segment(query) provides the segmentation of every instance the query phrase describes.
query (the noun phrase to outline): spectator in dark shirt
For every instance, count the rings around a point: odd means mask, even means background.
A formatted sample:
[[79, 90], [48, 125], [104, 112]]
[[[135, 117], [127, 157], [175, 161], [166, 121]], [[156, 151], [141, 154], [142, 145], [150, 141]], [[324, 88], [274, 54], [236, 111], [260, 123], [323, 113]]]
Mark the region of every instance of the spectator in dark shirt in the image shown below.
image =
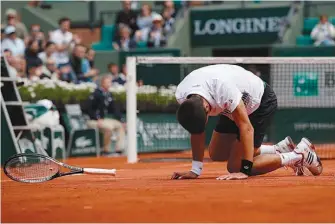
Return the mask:
[[171, 17], [175, 18], [176, 14], [175, 6], [173, 1], [172, 0], [168, 0], [164, 2], [164, 9], [162, 10], [167, 10], [169, 13]]
[[82, 45], [78, 44], [79, 45], [76, 45], [73, 51], [70, 61], [72, 69], [72, 70], [75, 74], [78, 81], [79, 82], [85, 82], [92, 81], [92, 77], [93, 78], [98, 75], [98, 71], [95, 69], [91, 69], [87, 71], [83, 71], [83, 64], [85, 57], [86, 51], [86, 47]]
[[38, 61], [38, 63], [42, 60], [38, 57], [39, 49], [39, 42], [36, 40], [30, 40], [25, 51], [25, 59], [27, 64], [27, 68], [30, 67], [31, 64], [36, 64]]
[[119, 67], [118, 65], [114, 63], [110, 63], [108, 66], [109, 75], [111, 75], [112, 79], [112, 83], [116, 83], [120, 85], [124, 85], [126, 83], [126, 79], [125, 75], [119, 72]]
[[88, 48], [86, 54], [86, 58], [88, 61], [91, 68], [92, 68], [96, 67], [94, 65], [95, 52], [92, 48]]
[[131, 3], [129, 0], [125, 0], [124, 2], [123, 0], [123, 10], [118, 12], [115, 23], [119, 29], [120, 24], [124, 24], [131, 28], [132, 33], [131, 34], [132, 36], [137, 29], [138, 29], [137, 26], [136, 21], [137, 17], [137, 13], [132, 10], [131, 7]]
[[[109, 90], [111, 86], [111, 76], [104, 76], [101, 80], [101, 84], [99, 88], [96, 89], [89, 99], [88, 112], [91, 120], [87, 121], [87, 125], [92, 128], [98, 128], [104, 135], [103, 154], [109, 154], [111, 145], [111, 136], [113, 132], [117, 132], [118, 134], [116, 142], [115, 151], [120, 154], [124, 149], [125, 137], [125, 127], [122, 122], [123, 120], [119, 108], [115, 102], [113, 97]], [[108, 113], [114, 114], [115, 119], [105, 118]]]
[[50, 77], [45, 74], [43, 74], [43, 64], [41, 60], [41, 59], [38, 58], [38, 60], [31, 62], [28, 66], [28, 78], [33, 81], [40, 79], [45, 79], [43, 78], [50, 79]]
[[175, 20], [171, 15], [168, 9], [167, 8], [163, 10], [164, 26], [163, 25], [164, 29], [164, 32], [167, 34], [171, 33], [173, 29], [173, 25], [175, 21]]
[[40, 25], [38, 24], [33, 24], [32, 26], [31, 24], [30, 32], [29, 36], [26, 38], [25, 42], [28, 43], [30, 41], [34, 41], [34, 40], [38, 41], [39, 47], [39, 52], [42, 52], [44, 48], [46, 43], [45, 41], [45, 37], [43, 33], [42, 31], [41, 33]]
[[129, 27], [124, 25], [120, 25], [119, 33], [119, 37], [118, 38], [113, 44], [114, 49], [118, 51], [128, 51], [137, 47], [137, 43], [130, 37], [130, 31]]

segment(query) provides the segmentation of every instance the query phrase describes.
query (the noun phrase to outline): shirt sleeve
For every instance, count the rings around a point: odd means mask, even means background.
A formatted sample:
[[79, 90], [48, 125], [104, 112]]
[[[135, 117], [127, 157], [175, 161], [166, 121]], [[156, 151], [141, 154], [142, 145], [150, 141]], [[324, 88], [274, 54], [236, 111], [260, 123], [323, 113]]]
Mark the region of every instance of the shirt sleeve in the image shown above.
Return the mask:
[[180, 104], [184, 102], [186, 97], [185, 98], [185, 94], [184, 92], [179, 89], [181, 88], [177, 88], [176, 93], [175, 91], [175, 96], [178, 103]]
[[232, 113], [236, 108], [240, 102], [242, 98], [242, 94], [238, 88], [237, 89], [236, 85], [228, 82], [220, 82], [217, 87], [218, 87], [216, 91], [216, 95], [218, 99], [218, 101], [217, 103], [225, 110], [230, 113]]

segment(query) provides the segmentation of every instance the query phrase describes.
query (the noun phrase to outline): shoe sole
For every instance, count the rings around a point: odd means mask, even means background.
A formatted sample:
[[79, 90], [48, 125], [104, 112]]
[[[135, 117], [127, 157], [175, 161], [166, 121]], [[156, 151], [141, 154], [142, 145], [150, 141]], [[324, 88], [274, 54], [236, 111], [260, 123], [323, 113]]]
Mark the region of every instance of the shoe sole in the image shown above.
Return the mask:
[[320, 159], [316, 153], [315, 147], [310, 140], [304, 137], [303, 139], [302, 137], [302, 141], [308, 145], [308, 146], [312, 151], [316, 157], [319, 165], [317, 167], [318, 170], [316, 171], [312, 169], [310, 169], [307, 167], [310, 172], [315, 176], [317, 176], [321, 174], [323, 170], [323, 167]]

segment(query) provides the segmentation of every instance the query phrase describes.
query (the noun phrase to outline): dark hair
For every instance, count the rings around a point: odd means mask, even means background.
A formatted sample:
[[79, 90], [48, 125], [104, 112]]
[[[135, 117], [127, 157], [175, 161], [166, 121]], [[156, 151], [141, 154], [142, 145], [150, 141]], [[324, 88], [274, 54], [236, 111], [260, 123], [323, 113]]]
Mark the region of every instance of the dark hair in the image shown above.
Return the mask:
[[55, 44], [54, 42], [50, 41], [48, 41], [45, 46], [45, 48], [47, 48], [52, 45]]
[[204, 132], [207, 120], [207, 115], [205, 110], [203, 106], [203, 102], [201, 97], [196, 95], [192, 95], [189, 99], [185, 100], [180, 106], [177, 111], [177, 119], [181, 126], [186, 129], [186, 130], [192, 134], [199, 134]]
[[64, 18], [60, 18], [58, 22], [59, 26], [60, 25], [64, 22], [69, 21], [71, 21], [70, 18], [66, 17], [62, 17]]
[[117, 64], [115, 63], [109, 63], [108, 65], [108, 69], [112, 67], [113, 66], [117, 66]]

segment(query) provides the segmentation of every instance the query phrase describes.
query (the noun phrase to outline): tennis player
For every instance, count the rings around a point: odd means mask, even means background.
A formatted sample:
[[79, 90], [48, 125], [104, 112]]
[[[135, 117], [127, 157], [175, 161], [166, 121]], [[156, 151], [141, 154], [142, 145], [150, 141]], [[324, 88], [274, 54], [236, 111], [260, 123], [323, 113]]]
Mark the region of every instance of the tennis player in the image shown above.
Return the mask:
[[172, 179], [193, 179], [199, 177], [202, 173], [205, 144], [205, 127], [209, 116], [219, 116], [219, 120], [213, 133], [209, 148], [209, 155], [213, 161], [228, 161], [227, 167], [229, 174], [218, 177], [219, 180], [245, 179], [252, 175], [258, 175], [268, 173], [284, 166], [293, 168], [296, 173], [301, 175], [303, 168], [307, 168], [313, 175], [320, 175], [322, 171], [322, 165], [315, 151], [312, 143], [304, 137], [296, 147], [289, 136], [275, 145], [262, 145], [265, 132], [277, 108], [277, 98], [271, 87], [254, 74], [239, 66], [224, 64], [205, 66], [193, 71], [178, 85], [175, 95], [180, 105], [177, 112], [177, 120], [191, 135], [192, 158], [192, 169], [187, 172], [177, 172], [172, 175]]

